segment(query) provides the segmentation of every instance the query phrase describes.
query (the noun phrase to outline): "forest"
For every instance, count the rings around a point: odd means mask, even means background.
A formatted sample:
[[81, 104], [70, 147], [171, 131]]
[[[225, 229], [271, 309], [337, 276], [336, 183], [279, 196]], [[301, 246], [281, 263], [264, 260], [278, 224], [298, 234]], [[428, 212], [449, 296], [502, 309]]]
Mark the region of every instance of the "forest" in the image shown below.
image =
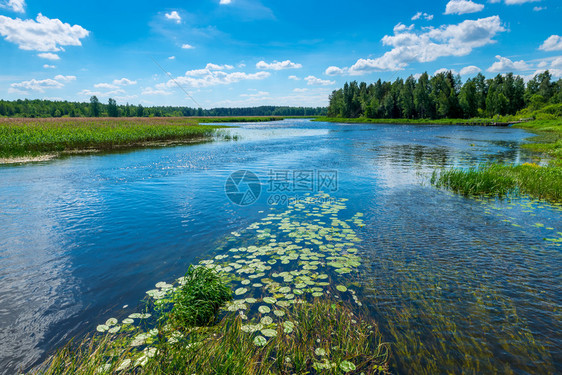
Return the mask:
[[386, 118], [425, 119], [489, 117], [515, 114], [523, 108], [538, 109], [548, 104], [562, 103], [562, 78], [555, 82], [549, 70], [536, 75], [526, 83], [522, 77], [509, 73], [504, 75], [498, 74], [495, 78], [488, 79], [481, 73], [463, 83], [460, 76], [449, 71], [438, 73], [431, 77], [425, 72], [416, 79], [413, 75], [404, 80], [400, 77], [393, 82], [379, 80], [372, 84], [352, 82], [346, 83], [342, 89], [336, 90], [330, 95], [328, 111], [328, 117], [355, 118], [361, 117], [370, 118]]
[[42, 100], [20, 100], [10, 101], [0, 100], [0, 117], [27, 117], [31, 118], [62, 117], [179, 117], [183, 116], [192, 117], [204, 117], [243, 116], [317, 116], [326, 114], [326, 107], [299, 107], [277, 106], [265, 106], [245, 108], [218, 108], [208, 109], [172, 106], [158, 106], [144, 107], [140, 104], [136, 105], [119, 105], [110, 97], [107, 104], [101, 103], [96, 96], [92, 96], [89, 102], [77, 102]]

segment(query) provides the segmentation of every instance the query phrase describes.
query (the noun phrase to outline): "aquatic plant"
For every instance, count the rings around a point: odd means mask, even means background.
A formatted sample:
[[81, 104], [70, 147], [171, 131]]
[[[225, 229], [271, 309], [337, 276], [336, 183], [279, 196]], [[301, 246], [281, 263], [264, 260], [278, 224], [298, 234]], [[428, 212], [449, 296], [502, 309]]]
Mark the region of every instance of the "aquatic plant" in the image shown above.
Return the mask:
[[185, 330], [190, 327], [207, 325], [213, 322], [218, 311], [226, 302], [232, 299], [232, 292], [227, 283], [218, 273], [211, 269], [204, 267], [195, 267], [191, 266], [186, 274], [181, 280], [182, 285], [175, 292], [171, 300], [173, 307], [168, 316], [161, 317], [161, 319], [165, 319], [177, 329]]
[[490, 196], [521, 195], [527, 194], [540, 199], [546, 199], [554, 202], [562, 201], [562, 167], [552, 165], [541, 167], [535, 164], [526, 163], [518, 166], [491, 164], [467, 169], [455, 168], [438, 172], [434, 171], [430, 182], [437, 187], [442, 187], [464, 195], [486, 195]]

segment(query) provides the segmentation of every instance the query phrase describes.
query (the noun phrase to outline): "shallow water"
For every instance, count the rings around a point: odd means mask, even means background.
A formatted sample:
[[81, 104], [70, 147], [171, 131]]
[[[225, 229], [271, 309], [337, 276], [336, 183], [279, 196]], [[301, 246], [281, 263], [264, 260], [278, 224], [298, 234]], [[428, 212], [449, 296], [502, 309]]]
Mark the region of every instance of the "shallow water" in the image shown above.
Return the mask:
[[[523, 199], [496, 201], [466, 199], [434, 188], [428, 185], [428, 176], [437, 167], [472, 165], [491, 160], [518, 164], [532, 159], [519, 146], [529, 134], [517, 129], [480, 127], [392, 125], [353, 125], [314, 123], [302, 119], [270, 123], [245, 124], [231, 131], [240, 140], [99, 155], [79, 156], [39, 163], [0, 168], [0, 373], [8, 374], [36, 363], [71, 337], [93, 331], [100, 322], [137, 311], [137, 303], [157, 281], [170, 281], [184, 274], [190, 264], [215, 254], [232, 232], [239, 232], [273, 212], [282, 211], [286, 198], [302, 197], [321, 188], [335, 198], [345, 198], [349, 218], [363, 212], [364, 226], [354, 229], [362, 242], [356, 247], [363, 263], [357, 273], [342, 275], [342, 279], [359, 283], [358, 296], [369, 313], [377, 320], [386, 341], [393, 343], [393, 373], [485, 372], [550, 373], [562, 372], [561, 265], [562, 212], [559, 207]], [[261, 195], [252, 205], [235, 206], [224, 192], [227, 177], [236, 170], [251, 170], [261, 180]], [[246, 234], [229, 242], [230, 247], [249, 240]], [[291, 178], [298, 176], [297, 188]]]

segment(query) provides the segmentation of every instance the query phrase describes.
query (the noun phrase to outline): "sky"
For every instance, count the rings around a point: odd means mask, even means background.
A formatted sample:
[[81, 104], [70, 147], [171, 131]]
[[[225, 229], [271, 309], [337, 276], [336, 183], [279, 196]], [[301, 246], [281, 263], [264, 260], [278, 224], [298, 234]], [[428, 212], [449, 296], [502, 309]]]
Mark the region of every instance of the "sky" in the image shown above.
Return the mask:
[[423, 2], [417, 1], [337, 0], [208, 0], [154, 1], [138, 0], [75, 2], [56, 0], [0, 0], [0, 100], [37, 99], [88, 101], [94, 94], [105, 104], [112, 97], [119, 104], [166, 105], [210, 108], [217, 107], [244, 107], [264, 105], [327, 106], [329, 94], [349, 81], [393, 80], [427, 72], [431, 75], [444, 69], [458, 73], [465, 80], [481, 72], [488, 77], [511, 71], [528, 79], [548, 68], [554, 77], [562, 77], [562, 2], [558, 0], [450, 0]]

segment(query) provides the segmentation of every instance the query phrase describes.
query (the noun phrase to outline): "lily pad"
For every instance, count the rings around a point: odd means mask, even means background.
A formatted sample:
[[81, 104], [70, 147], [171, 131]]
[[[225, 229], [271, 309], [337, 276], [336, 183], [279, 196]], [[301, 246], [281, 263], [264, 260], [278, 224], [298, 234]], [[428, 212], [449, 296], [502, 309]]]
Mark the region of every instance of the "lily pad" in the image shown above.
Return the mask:
[[249, 290], [246, 288], [239, 288], [235, 290], [235, 295], [241, 295], [247, 292]]
[[342, 361], [340, 364], [340, 369], [345, 372], [353, 371], [356, 370], [356, 366], [352, 363], [348, 361]]
[[272, 310], [267, 306], [260, 306], [258, 309], [259, 312], [263, 314], [266, 314], [270, 312]]
[[346, 287], [342, 285], [338, 285], [337, 284], [336, 289], [341, 292], [345, 292], [347, 291], [347, 287]]
[[261, 336], [256, 336], [253, 341], [254, 345], [259, 346], [265, 346], [267, 343], [267, 341], [265, 337]]

